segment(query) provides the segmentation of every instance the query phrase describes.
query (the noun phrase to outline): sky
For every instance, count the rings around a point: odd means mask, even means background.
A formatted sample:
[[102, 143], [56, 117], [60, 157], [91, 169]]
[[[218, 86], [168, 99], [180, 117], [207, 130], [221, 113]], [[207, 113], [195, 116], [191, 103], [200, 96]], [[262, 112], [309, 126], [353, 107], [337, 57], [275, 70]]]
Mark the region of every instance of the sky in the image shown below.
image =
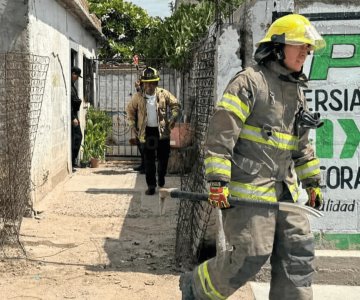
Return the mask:
[[170, 12], [169, 3], [171, 0], [124, 0], [127, 2], [131, 2], [136, 5], [141, 7], [148, 12], [149, 15], [154, 17], [157, 16], [162, 17], [160, 18], [168, 17], [170, 16]]

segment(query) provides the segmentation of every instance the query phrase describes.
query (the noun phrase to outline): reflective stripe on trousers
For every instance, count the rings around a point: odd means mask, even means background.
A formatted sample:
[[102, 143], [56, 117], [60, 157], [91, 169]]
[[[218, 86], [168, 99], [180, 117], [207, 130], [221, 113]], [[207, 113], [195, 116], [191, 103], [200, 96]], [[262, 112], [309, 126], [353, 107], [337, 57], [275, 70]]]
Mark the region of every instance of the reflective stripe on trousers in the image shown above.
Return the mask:
[[239, 207], [222, 211], [223, 217], [224, 230], [229, 249], [197, 267], [194, 273], [194, 279], [193, 288], [196, 299], [226, 299], [255, 275], [271, 256], [272, 276], [269, 299], [274, 300], [282, 299], [291, 300], [312, 300], [312, 293], [311, 284], [313, 273], [312, 263], [314, 258], [314, 241], [307, 217], [299, 214], [282, 212], [266, 209]]

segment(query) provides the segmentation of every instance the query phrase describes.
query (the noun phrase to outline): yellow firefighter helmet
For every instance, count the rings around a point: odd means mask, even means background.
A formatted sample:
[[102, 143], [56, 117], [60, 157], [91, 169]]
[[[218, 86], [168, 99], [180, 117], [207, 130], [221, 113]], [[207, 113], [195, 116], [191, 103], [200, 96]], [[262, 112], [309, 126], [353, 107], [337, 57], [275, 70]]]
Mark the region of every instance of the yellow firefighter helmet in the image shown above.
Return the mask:
[[159, 75], [157, 70], [151, 67], [146, 67], [143, 71], [140, 80], [142, 82], [158, 82], [160, 79]]
[[289, 14], [278, 19], [272, 23], [265, 36], [265, 37], [256, 44], [257, 48], [262, 43], [270, 42], [294, 45], [308, 44], [312, 46], [315, 51], [324, 47], [325, 47], [325, 41], [314, 27], [307, 18], [301, 15], [297, 14]]

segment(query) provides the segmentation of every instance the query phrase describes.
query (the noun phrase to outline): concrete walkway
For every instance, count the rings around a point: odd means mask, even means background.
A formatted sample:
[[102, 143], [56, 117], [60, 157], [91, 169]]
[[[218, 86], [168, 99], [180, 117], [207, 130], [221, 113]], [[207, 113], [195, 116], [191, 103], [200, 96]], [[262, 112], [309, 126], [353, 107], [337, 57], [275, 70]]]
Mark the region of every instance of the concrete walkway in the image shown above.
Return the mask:
[[[320, 285], [314, 284], [313, 289], [314, 300], [356, 300], [360, 299], [360, 286], [355, 286], [333, 285]], [[255, 297], [255, 300], [267, 300], [270, 288], [270, 284], [268, 283], [251, 282], [251, 287]], [[287, 298], [285, 296], [284, 300]]]
[[[314, 300], [356, 300], [360, 299], [360, 251], [330, 250], [316, 250], [315, 268], [316, 272], [314, 278], [313, 290]], [[262, 271], [263, 278], [266, 278], [265, 282], [252, 282], [250, 284], [256, 300], [267, 300], [270, 288], [269, 279], [270, 281], [270, 275], [263, 275], [270, 272], [270, 266], [266, 265]]]

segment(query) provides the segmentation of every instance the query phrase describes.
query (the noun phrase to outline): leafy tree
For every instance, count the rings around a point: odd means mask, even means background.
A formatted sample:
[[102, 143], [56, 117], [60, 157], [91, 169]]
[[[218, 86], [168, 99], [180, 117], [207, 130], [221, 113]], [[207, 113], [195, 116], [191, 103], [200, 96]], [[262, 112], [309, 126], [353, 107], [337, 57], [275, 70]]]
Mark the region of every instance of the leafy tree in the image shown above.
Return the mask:
[[101, 19], [103, 32], [107, 39], [107, 41], [100, 50], [99, 59], [108, 59], [120, 61], [130, 61], [134, 54], [138, 54], [141, 61], [150, 64], [155, 67], [162, 65], [165, 61], [169, 66], [179, 70], [188, 70], [193, 44], [205, 35], [210, 25], [214, 22], [216, 18], [224, 18], [235, 10], [245, 0], [203, 0], [196, 4], [181, 4], [177, 10], [169, 17], [164, 19], [151, 17], [141, 8], [135, 5], [122, 0], [89, 0], [90, 4], [90, 9]]
[[197, 4], [181, 4], [171, 17], [167, 18], [157, 26], [152, 28], [146, 36], [139, 36], [136, 40], [135, 48], [148, 60], [152, 61], [152, 66], [160, 65], [163, 59], [167, 62], [169, 66], [182, 71], [188, 69], [193, 45], [197, 41], [205, 35], [209, 27], [215, 20], [217, 11], [220, 17], [225, 17], [237, 9], [244, 0], [222, 0], [217, 2], [213, 0], [204, 0]]
[[102, 23], [102, 31], [106, 38], [106, 41], [100, 49], [99, 54], [99, 59], [111, 59], [119, 61], [130, 61], [134, 54], [135, 39], [147, 35], [149, 31], [162, 20], [159, 18], [153, 18], [149, 16], [145, 10], [131, 3], [121, 0], [88, 0], [90, 7], [90, 12], [95, 13]]

